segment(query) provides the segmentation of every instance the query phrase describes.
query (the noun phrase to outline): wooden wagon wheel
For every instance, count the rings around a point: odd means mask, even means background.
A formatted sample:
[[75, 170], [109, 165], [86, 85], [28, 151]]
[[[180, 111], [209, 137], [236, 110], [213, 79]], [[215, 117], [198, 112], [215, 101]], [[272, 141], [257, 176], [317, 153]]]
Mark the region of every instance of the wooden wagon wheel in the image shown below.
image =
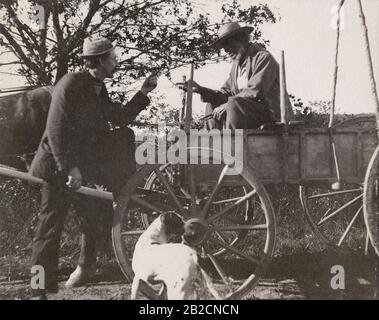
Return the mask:
[[363, 201], [364, 205], [363, 206], [364, 218], [366, 226], [371, 243], [375, 250], [377, 255], [379, 255], [379, 145], [375, 151], [368, 166], [366, 173], [364, 184]]
[[[369, 244], [368, 235], [365, 225], [363, 215], [363, 182], [361, 183], [341, 183], [339, 190], [333, 190], [331, 186], [324, 184], [304, 185], [300, 186], [300, 198], [304, 213], [309, 225], [316, 236], [325, 243], [335, 248], [364, 249], [367, 254]], [[375, 131], [376, 124], [375, 117], [354, 117], [338, 124], [335, 126], [343, 129], [352, 128], [360, 128], [369, 133]]]
[[[217, 205], [220, 209], [225, 204], [233, 202], [233, 200], [244, 196], [248, 193], [248, 188], [245, 184], [240, 186], [224, 186], [220, 189], [218, 194], [211, 209], [213, 210], [217, 210]], [[190, 199], [190, 196], [178, 185], [180, 182], [180, 166], [167, 163], [159, 167], [159, 170], [172, 185], [176, 185], [177, 191], [181, 196]], [[242, 223], [248, 224], [253, 217], [254, 208], [252, 207], [256, 204], [247, 201], [235, 207], [237, 208], [228, 214], [229, 221], [224, 221], [227, 223], [232, 224], [232, 216]], [[248, 233], [248, 230], [240, 230], [232, 232], [224, 233], [219, 232], [218, 236], [224, 240], [229, 246], [235, 246], [243, 240]], [[148, 190], [162, 192], [166, 192], [165, 188], [155, 171], [153, 171], [146, 180], [144, 187], [145, 190]], [[228, 251], [224, 248], [216, 248], [210, 253], [216, 257]], [[151, 223], [151, 219], [149, 222], [149, 215], [144, 214], [142, 218], [145, 229]]]
[[364, 232], [363, 211], [362, 205], [363, 189], [361, 185], [355, 184], [341, 184], [341, 190], [334, 190], [325, 186], [300, 186], [300, 198], [305, 216], [314, 234], [325, 243], [334, 247], [345, 247], [357, 249], [361, 249], [365, 247], [366, 233]]
[[[247, 186], [249, 191], [246, 195], [235, 198], [220, 204], [214, 205], [222, 187], [228, 185], [229, 173], [234, 170], [230, 166], [224, 163], [231, 163], [225, 160], [227, 156], [211, 149], [210, 154], [213, 154], [213, 163], [217, 158], [221, 164], [194, 164], [186, 165], [187, 184], [181, 187], [186, 191], [179, 193], [176, 185], [165, 177], [159, 169], [160, 165], [153, 165], [145, 166], [135, 174], [125, 187], [120, 201], [115, 211], [112, 232], [113, 244], [118, 263], [126, 277], [131, 280], [133, 276], [131, 261], [135, 243], [146, 227], [145, 222], [141, 217], [147, 216], [149, 220], [156, 217], [158, 213], [173, 209], [184, 218], [186, 226], [196, 226], [197, 232], [194, 237], [185, 240], [204, 258], [206, 269], [212, 280], [214, 288], [218, 293], [216, 298], [229, 299], [239, 299], [251, 290], [268, 267], [269, 262], [274, 250], [276, 225], [274, 213], [270, 199], [263, 185], [255, 178], [250, 169], [244, 167], [241, 173], [233, 176], [233, 180], [238, 179]], [[255, 203], [251, 221], [239, 220], [231, 214], [238, 206], [247, 201]], [[137, 189], [154, 170], [165, 189], [165, 192], [141, 189]], [[249, 234], [240, 245], [230, 245], [223, 235], [232, 232], [245, 231]], [[206, 188], [204, 179], [200, 172], [211, 172], [216, 184], [210, 188]], [[213, 253], [221, 248], [227, 252], [220, 258]], [[200, 156], [191, 157], [191, 163], [201, 163]], [[191, 153], [190, 147], [186, 152]], [[202, 154], [202, 149], [198, 149]]]

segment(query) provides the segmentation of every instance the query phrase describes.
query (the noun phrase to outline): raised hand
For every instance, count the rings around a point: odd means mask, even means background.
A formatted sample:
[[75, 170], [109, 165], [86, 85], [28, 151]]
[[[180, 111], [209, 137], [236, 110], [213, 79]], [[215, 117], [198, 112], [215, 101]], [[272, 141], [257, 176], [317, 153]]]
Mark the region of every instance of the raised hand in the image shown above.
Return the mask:
[[179, 85], [185, 92], [186, 90], [187, 92], [189, 85], [190, 87], [192, 83], [192, 88], [193, 92], [198, 93], [200, 93], [203, 87], [201, 86], [196, 82], [192, 80], [193, 81], [189, 80], [188, 81], [179, 83], [176, 83], [176, 85]]
[[157, 86], [157, 79], [158, 79], [156, 75], [155, 74], [151, 74], [151, 75], [147, 77], [143, 83], [141, 88], [140, 90], [142, 93], [146, 95], [148, 93], [154, 90]]

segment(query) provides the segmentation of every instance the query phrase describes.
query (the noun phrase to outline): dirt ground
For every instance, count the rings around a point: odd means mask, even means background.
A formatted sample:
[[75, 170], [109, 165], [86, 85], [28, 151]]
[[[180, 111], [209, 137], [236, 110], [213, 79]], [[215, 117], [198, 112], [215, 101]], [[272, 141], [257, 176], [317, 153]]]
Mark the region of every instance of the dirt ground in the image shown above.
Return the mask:
[[[289, 300], [298, 299], [335, 299], [339, 300], [352, 299], [379, 299], [375, 294], [377, 277], [375, 277], [375, 258], [347, 253], [323, 252], [321, 253], [302, 253], [274, 258], [265, 276], [245, 298], [249, 300], [260, 299], [285, 299]], [[49, 299], [56, 300], [127, 300], [130, 296], [130, 285], [126, 282], [117, 265], [111, 265], [99, 270], [86, 286], [73, 289], [64, 289], [64, 282], [68, 277], [70, 270], [61, 270], [60, 293], [49, 295]], [[29, 299], [28, 279], [26, 278], [18, 280], [9, 281], [0, 278], [0, 299], [12, 300]], [[333, 275], [332, 268], [335, 264], [343, 267], [345, 271], [345, 289], [333, 289], [331, 285]]]

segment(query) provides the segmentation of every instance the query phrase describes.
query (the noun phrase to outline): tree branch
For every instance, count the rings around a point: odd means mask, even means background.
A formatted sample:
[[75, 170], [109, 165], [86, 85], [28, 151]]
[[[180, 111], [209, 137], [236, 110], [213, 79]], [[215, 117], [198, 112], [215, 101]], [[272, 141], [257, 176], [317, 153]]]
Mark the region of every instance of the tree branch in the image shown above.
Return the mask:
[[49, 81], [47, 77], [41, 69], [25, 54], [21, 47], [15, 40], [5, 27], [1, 24], [0, 25], [0, 32], [6, 39], [10, 45], [14, 50], [14, 52], [23, 63], [38, 76], [41, 80], [47, 84]]
[[26, 33], [34, 44], [34, 45], [38, 46], [38, 42], [35, 36], [33, 31], [25, 24], [21, 22], [18, 18], [16, 13], [11, 6], [11, 4], [6, 2], [5, 6], [10, 16], [15, 23], [16, 27], [19, 32], [21, 37], [23, 38], [23, 42], [27, 44], [28, 41], [25, 36], [24, 32]]
[[10, 65], [21, 64], [21, 62], [19, 61], [11, 61], [13, 62], [1, 63], [0, 62], [0, 67]]
[[88, 12], [86, 16], [81, 25], [73, 35], [70, 40], [67, 44], [66, 48], [66, 52], [70, 52], [75, 48], [78, 46], [78, 42], [81, 40], [87, 29], [92, 20], [93, 16], [95, 15], [99, 8], [100, 0], [91, 0], [90, 3]]
[[57, 0], [53, 0], [52, 13], [53, 20], [53, 24], [57, 39], [58, 51], [58, 52], [62, 52], [59, 50], [62, 48], [60, 48], [64, 43], [64, 39], [62, 31], [60, 26], [59, 19], [59, 11], [58, 4]]

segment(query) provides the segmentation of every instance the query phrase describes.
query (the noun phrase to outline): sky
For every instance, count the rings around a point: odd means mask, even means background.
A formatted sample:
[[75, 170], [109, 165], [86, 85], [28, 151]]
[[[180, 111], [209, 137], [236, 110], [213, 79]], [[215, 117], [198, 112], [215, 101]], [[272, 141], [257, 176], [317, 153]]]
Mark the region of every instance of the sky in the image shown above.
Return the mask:
[[[271, 42], [268, 49], [279, 62], [281, 49], [285, 52], [287, 91], [305, 102], [319, 100], [331, 100], [332, 96], [335, 48], [336, 43], [335, 16], [335, 8], [340, 0], [239, 0], [244, 7], [254, 4], [265, 3], [282, 17], [276, 24], [266, 24], [262, 27], [263, 31], [263, 37]], [[357, 0], [346, 0], [342, 11], [342, 27], [340, 41], [339, 70], [336, 102], [337, 112], [345, 113], [375, 112], [375, 107], [370, 88], [368, 68], [363, 34], [358, 15], [358, 5]], [[370, 44], [376, 79], [379, 77], [379, 0], [362, 0], [363, 7], [368, 27]], [[228, 76], [230, 69], [230, 62], [208, 65], [199, 70], [195, 70], [194, 80], [204, 86], [216, 89], [220, 88]], [[163, 95], [168, 103], [179, 108], [181, 103], [181, 93], [166, 77], [160, 77], [158, 84], [157, 93]], [[220, 21], [222, 16], [220, 8], [223, 0], [194, 0], [194, 5], [199, 12], [210, 14], [211, 21], [215, 22]], [[22, 85], [19, 78], [4, 74], [0, 74], [0, 88]], [[181, 82], [183, 74], [189, 77], [190, 68], [183, 68], [173, 72], [172, 82]], [[200, 113], [204, 112], [205, 105], [201, 102], [198, 96], [194, 94], [193, 103], [194, 111]]]
[[[336, 41], [335, 16], [335, 7], [340, 0], [265, 0], [258, 1], [240, 0], [244, 6], [257, 3], [267, 3], [269, 7], [280, 14], [281, 20], [274, 24], [267, 24], [263, 26], [263, 37], [271, 42], [268, 49], [279, 62], [281, 49], [285, 54], [287, 85], [287, 91], [305, 102], [319, 100], [331, 101], [332, 97], [334, 62]], [[375, 112], [375, 107], [370, 88], [368, 66], [362, 29], [358, 15], [359, 10], [357, 0], [346, 0], [343, 7], [339, 54], [339, 69], [336, 102], [337, 113], [350, 113]], [[368, 27], [372, 58], [377, 82], [379, 82], [379, 0], [362, 0], [364, 10]], [[225, 82], [230, 70], [230, 63], [223, 62], [217, 65], [210, 65], [195, 71], [194, 80], [204, 86], [217, 89]], [[176, 88], [169, 88], [171, 84], [165, 79], [161, 79], [160, 88], [164, 88], [168, 102], [174, 105], [180, 104], [180, 94]], [[201, 6], [209, 13], [214, 21], [221, 20], [220, 1], [195, 1], [205, 5]], [[196, 95], [193, 100], [193, 110], [203, 113], [205, 106]], [[189, 68], [184, 68], [172, 74], [175, 81], [181, 81], [182, 75], [189, 77]]]

